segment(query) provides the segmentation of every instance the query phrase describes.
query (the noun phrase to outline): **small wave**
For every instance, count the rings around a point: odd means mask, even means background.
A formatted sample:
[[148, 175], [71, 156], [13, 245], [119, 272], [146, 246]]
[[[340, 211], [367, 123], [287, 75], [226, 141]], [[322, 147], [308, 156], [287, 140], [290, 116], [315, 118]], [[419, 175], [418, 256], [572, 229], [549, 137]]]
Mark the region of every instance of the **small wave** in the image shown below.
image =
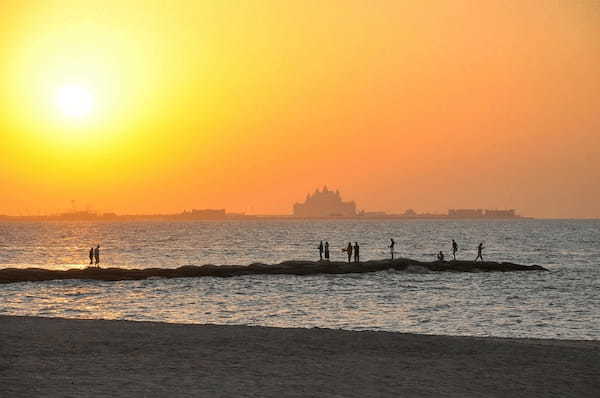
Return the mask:
[[64, 293], [64, 296], [69, 297], [78, 297], [85, 296], [89, 294], [88, 292], [74, 292], [70, 293]]
[[410, 265], [403, 271], [407, 273], [424, 274], [431, 273], [431, 271], [425, 267], [422, 266]]

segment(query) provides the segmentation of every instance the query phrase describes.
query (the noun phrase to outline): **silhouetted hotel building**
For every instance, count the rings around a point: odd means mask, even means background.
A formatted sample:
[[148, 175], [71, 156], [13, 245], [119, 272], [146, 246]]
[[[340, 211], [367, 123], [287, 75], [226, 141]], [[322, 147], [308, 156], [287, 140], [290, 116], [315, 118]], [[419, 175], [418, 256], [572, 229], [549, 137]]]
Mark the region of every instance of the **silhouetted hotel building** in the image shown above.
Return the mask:
[[325, 186], [322, 191], [316, 190], [312, 195], [308, 194], [304, 203], [295, 203], [293, 207], [293, 213], [295, 217], [352, 217], [356, 216], [356, 206], [355, 202], [343, 202], [340, 195], [339, 191], [331, 191]]

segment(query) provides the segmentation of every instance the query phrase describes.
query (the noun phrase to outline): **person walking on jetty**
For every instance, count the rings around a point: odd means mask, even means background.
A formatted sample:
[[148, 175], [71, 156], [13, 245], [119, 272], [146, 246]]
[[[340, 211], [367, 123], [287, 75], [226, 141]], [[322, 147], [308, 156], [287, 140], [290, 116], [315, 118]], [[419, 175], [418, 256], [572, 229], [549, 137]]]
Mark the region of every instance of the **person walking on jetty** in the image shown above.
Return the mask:
[[348, 263], [350, 263], [352, 259], [353, 249], [353, 247], [351, 242], [348, 242], [348, 245], [345, 250], [347, 254], [348, 258]]
[[480, 242], [477, 248], [477, 252], [478, 252], [477, 256], [475, 260], [475, 262], [479, 259], [481, 259], [482, 263], [484, 261], [482, 255], [482, 250], [484, 249], [483, 242]]
[[90, 263], [88, 264], [93, 265], [94, 259], [94, 247], [91, 247], [89, 251], [89, 255]]
[[394, 252], [395, 246], [395, 242], [393, 238], [389, 240], [391, 241], [389, 248], [390, 248], [391, 258], [393, 260], [394, 260], [394, 256], [395, 250]]
[[359, 263], [360, 261], [360, 247], [358, 243], [359, 242], [355, 242], [354, 249], [354, 261], [355, 263]]
[[318, 247], [320, 259], [321, 262], [323, 260], [323, 256], [324, 248], [323, 241], [320, 241], [320, 243]]
[[324, 253], [325, 261], [329, 261], [330, 255], [329, 249], [329, 245], [328, 241], [326, 241], [324, 247]]
[[452, 241], [452, 249], [453, 259], [456, 260], [456, 253], [458, 250], [458, 246], [455, 240], [453, 238]]
[[99, 266], [100, 260], [100, 245], [97, 245], [95, 249], [94, 250], [95, 265], [99, 268], [101, 267]]

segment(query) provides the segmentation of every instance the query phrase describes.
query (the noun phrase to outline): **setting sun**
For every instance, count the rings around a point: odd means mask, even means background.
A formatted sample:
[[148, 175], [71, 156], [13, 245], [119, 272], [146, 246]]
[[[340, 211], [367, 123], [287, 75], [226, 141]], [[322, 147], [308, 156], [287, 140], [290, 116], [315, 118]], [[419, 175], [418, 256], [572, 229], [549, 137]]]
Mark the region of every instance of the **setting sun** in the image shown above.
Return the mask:
[[54, 100], [57, 108], [64, 117], [75, 119], [82, 119], [90, 115], [93, 109], [94, 103], [93, 97], [89, 89], [83, 86], [74, 84], [70, 84], [59, 87], [56, 91]]

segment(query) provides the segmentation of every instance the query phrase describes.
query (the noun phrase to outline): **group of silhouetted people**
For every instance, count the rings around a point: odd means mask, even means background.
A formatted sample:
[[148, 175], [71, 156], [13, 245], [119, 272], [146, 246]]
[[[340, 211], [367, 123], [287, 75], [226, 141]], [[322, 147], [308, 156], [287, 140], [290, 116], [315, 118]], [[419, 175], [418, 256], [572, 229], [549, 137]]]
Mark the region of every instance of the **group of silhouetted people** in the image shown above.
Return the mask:
[[[347, 246], [341, 250], [346, 253], [348, 258], [348, 263], [351, 263], [354, 255], [354, 263], [360, 263], [360, 247], [357, 241], [353, 244], [349, 241]], [[329, 241], [321, 241], [317, 248], [319, 252], [320, 260], [330, 261], [330, 256]], [[96, 265], [99, 269], [100, 257], [100, 244], [95, 247], [90, 248], [89, 253], [90, 265]], [[477, 248], [477, 256], [474, 261], [480, 260], [484, 262], [482, 253], [484, 248], [483, 242], [480, 242]], [[394, 260], [395, 249], [396, 243], [394, 239], [390, 239], [389, 250], [390, 248], [391, 259]], [[458, 251], [458, 243], [452, 238], [452, 249], [453, 260], [456, 260], [456, 254]], [[445, 258], [443, 252], [439, 251], [437, 254], [437, 260], [443, 262]]]
[[94, 248], [95, 247], [90, 248], [89, 253], [90, 265], [93, 265], [95, 259], [95, 264], [99, 269], [100, 257], [100, 245], [98, 245]]
[[348, 262], [349, 264], [352, 260], [352, 256], [354, 253], [354, 262], [356, 263], [360, 262], [360, 247], [356, 241], [353, 247], [352, 242], [348, 242], [348, 244], [346, 248], [341, 251], [345, 251], [348, 257]]
[[[344, 248], [342, 248], [342, 252], [347, 253], [348, 263], [351, 263], [354, 255], [354, 262], [359, 264], [360, 260], [360, 246], [356, 240], [353, 246], [351, 242]], [[317, 247], [319, 251], [320, 260], [330, 261], [329, 242], [326, 240], [324, 244], [322, 240]], [[395, 243], [393, 239], [391, 239], [390, 249], [392, 254], [392, 259], [393, 259]]]
[[[476, 262], [476, 261], [480, 259], [483, 263], [483, 257], [482, 253], [484, 248], [483, 242], [482, 243], [481, 241], [477, 247], [477, 256], [474, 261]], [[456, 260], [456, 254], [458, 251], [458, 246], [457, 242], [453, 239], [452, 240], [452, 250], [453, 260]], [[437, 257], [438, 261], [444, 261], [444, 255], [442, 251], [438, 252]]]
[[[354, 262], [356, 263], [360, 262], [360, 247], [357, 241], [353, 246], [349, 241], [347, 247], [341, 250], [346, 253], [348, 257], [348, 263], [352, 262], [352, 257], [354, 254]], [[330, 257], [329, 242], [326, 240], [324, 244], [322, 240], [317, 248], [319, 252], [320, 260], [330, 261]]]
[[327, 240], [324, 245], [322, 240], [320, 243], [318, 247], [320, 258], [321, 262], [324, 258], [327, 261], [329, 261], [330, 255], [329, 248], [329, 244]]
[[[349, 241], [347, 247], [341, 250], [346, 253], [348, 257], [348, 263], [352, 262], [352, 257], [354, 254], [354, 262], [356, 263], [360, 262], [360, 247], [357, 241], [353, 246]], [[330, 261], [329, 241], [321, 241], [318, 247], [320, 260]], [[484, 248], [483, 242], [480, 242], [477, 248], [477, 256], [474, 261], [480, 260], [484, 262], [482, 253]], [[391, 259], [394, 260], [396, 242], [392, 239], [390, 239], [390, 243], [388, 247], [390, 251]], [[453, 260], [456, 260], [456, 254], [458, 251], [458, 244], [453, 238], [451, 246]], [[442, 262], [446, 260], [443, 251], [439, 251], [437, 254], [437, 260]]]

